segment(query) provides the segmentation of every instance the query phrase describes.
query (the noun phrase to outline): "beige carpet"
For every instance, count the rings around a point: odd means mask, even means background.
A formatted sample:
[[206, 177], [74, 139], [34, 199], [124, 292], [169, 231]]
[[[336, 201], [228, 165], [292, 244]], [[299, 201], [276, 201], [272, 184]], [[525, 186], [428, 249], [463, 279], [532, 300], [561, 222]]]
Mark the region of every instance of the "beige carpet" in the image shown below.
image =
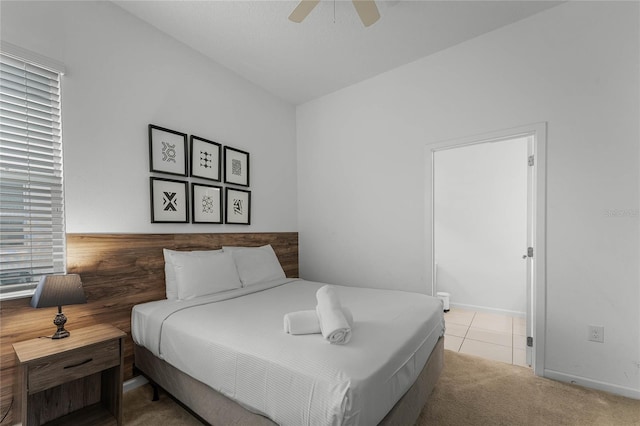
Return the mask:
[[445, 350], [445, 367], [438, 383], [418, 421], [417, 425], [528, 425], [623, 426], [640, 425], [640, 401], [534, 376], [531, 369], [482, 359]]
[[[436, 425], [440, 426], [451, 425], [526, 425], [625, 426], [640, 425], [640, 401], [570, 385], [534, 376], [529, 369], [487, 360], [445, 350], [445, 369], [427, 405], [418, 419], [417, 426]], [[151, 387], [147, 385], [124, 394], [124, 423], [128, 426], [152, 425], [156, 426], [199, 425], [198, 421], [165, 394], [161, 393], [160, 402], [151, 402]]]
[[144, 426], [148, 425], [159, 426], [170, 426], [189, 425], [200, 426], [203, 424], [194, 417], [163, 392], [160, 393], [160, 401], [151, 401], [153, 392], [151, 386], [147, 384], [141, 387], [132, 390], [124, 394], [123, 421], [125, 426]]

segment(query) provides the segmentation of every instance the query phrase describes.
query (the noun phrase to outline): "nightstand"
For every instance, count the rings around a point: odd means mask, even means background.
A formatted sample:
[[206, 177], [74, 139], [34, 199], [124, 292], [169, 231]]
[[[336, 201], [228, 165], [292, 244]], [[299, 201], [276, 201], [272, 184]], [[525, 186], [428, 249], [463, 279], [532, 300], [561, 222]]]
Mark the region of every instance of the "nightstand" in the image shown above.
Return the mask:
[[125, 333], [110, 325], [101, 324], [80, 329], [71, 329], [69, 337], [61, 339], [37, 338], [13, 344], [17, 359], [16, 421], [22, 421], [22, 426], [59, 425], [122, 425], [123, 362]]

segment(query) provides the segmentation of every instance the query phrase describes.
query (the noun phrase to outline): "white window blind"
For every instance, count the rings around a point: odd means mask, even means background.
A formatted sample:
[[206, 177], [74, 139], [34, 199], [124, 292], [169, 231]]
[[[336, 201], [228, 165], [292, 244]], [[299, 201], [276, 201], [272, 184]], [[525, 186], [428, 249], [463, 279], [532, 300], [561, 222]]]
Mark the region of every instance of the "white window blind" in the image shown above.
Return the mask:
[[0, 295], [23, 293], [35, 287], [41, 275], [65, 272], [65, 247], [60, 104], [60, 73], [34, 65], [4, 54], [0, 54]]

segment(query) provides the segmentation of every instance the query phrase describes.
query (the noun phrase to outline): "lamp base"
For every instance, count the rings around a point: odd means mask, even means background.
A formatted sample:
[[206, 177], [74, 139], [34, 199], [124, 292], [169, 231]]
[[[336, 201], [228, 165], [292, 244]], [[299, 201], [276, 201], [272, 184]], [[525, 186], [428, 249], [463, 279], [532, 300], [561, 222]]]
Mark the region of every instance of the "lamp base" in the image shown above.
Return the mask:
[[65, 338], [70, 336], [70, 334], [67, 330], [63, 328], [64, 329], [58, 329], [51, 338], [52, 339], [58, 339]]
[[56, 332], [51, 338], [54, 339], [59, 339], [69, 337], [70, 333], [64, 328], [64, 326], [67, 320], [66, 316], [59, 310], [59, 311], [55, 318], [53, 322], [58, 328]]

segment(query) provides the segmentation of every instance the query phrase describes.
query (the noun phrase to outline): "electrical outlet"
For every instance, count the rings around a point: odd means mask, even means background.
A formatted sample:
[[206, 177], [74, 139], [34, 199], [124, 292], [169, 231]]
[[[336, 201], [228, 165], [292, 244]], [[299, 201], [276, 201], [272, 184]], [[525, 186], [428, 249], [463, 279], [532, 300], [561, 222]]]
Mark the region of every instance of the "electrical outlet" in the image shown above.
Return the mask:
[[588, 340], [590, 341], [602, 343], [604, 342], [604, 327], [602, 326], [597, 326], [589, 325], [588, 328]]

